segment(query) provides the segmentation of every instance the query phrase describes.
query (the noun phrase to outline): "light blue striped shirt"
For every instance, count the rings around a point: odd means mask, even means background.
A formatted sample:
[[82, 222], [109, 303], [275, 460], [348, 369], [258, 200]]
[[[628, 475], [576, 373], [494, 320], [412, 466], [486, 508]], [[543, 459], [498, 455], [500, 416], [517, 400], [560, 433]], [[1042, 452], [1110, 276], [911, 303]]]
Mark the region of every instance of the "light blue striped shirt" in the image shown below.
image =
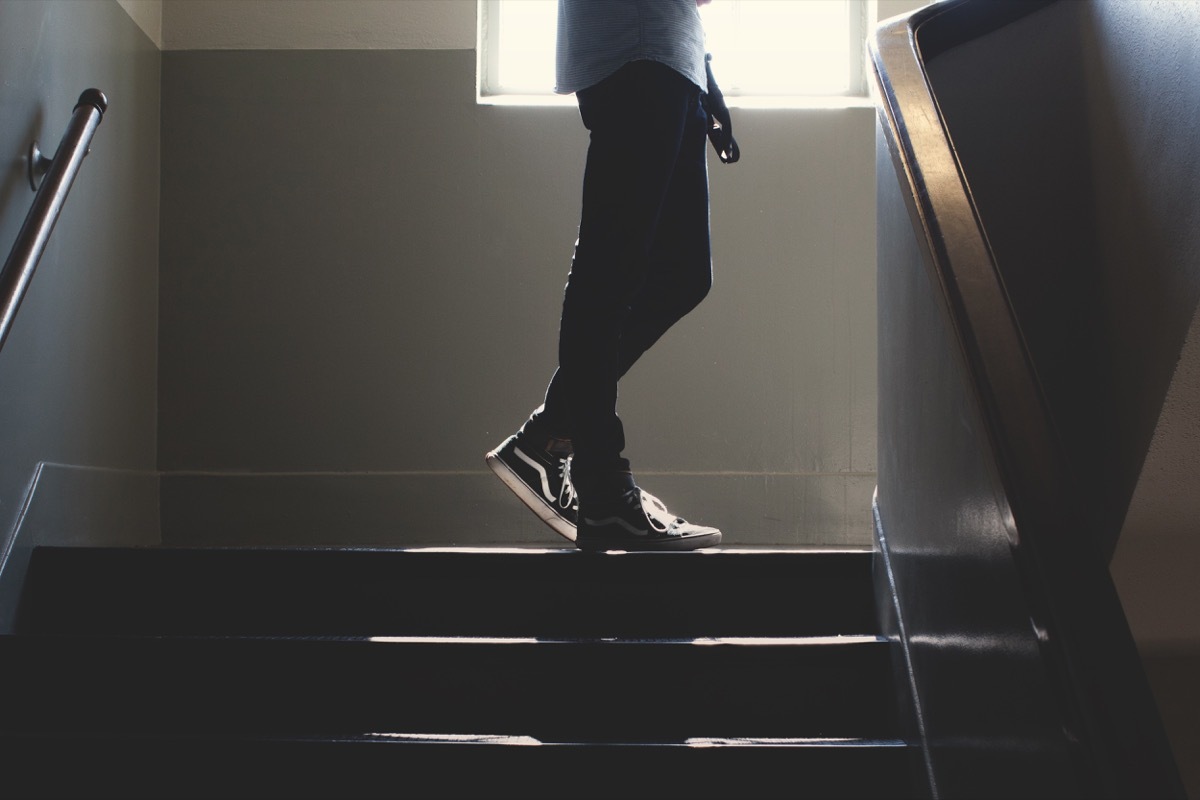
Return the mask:
[[704, 60], [705, 40], [701, 19], [695, 0], [558, 0], [556, 64], [556, 93], [569, 94], [596, 84], [631, 60], [654, 60], [670, 66], [703, 89], [707, 86]]

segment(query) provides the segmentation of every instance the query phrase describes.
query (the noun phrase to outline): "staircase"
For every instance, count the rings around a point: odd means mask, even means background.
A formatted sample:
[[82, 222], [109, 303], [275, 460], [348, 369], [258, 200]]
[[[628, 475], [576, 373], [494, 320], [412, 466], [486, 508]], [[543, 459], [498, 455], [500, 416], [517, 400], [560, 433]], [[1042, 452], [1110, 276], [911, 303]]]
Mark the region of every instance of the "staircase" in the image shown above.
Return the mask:
[[914, 752], [899, 741], [888, 644], [876, 634], [869, 551], [737, 551], [588, 555], [572, 551], [448, 550], [38, 548], [32, 555], [16, 633], [0, 638], [0, 677], [7, 692], [0, 718], [0, 793], [10, 796], [463, 797], [912, 797]]

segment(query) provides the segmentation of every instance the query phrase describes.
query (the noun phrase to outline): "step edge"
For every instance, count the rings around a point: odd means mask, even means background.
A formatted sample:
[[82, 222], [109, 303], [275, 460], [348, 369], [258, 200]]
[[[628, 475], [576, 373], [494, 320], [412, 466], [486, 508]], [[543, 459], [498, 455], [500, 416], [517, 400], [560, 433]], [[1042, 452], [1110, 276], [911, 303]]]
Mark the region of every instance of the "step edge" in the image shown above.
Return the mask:
[[876, 648], [888, 644], [889, 640], [884, 636], [872, 634], [849, 634], [826, 636], [634, 638], [614, 637], [552, 637], [437, 636], [281, 635], [141, 634], [65, 633], [28, 633], [0, 634], [0, 646], [17, 647], [21, 641], [126, 644], [151, 642], [200, 644], [207, 642], [239, 642], [335, 644], [339, 643], [402, 646], [493, 646], [500, 647], [538, 645], [543, 646], [679, 646], [764, 648], [821, 647], [859, 647]]
[[87, 545], [40, 545], [34, 551], [52, 554], [99, 552], [110, 554], [126, 552], [143, 554], [148, 552], [176, 554], [194, 552], [207, 553], [313, 553], [438, 555], [457, 554], [464, 556], [499, 555], [520, 557], [545, 556], [572, 556], [585, 558], [602, 556], [647, 559], [655, 558], [742, 557], [756, 558], [777, 557], [799, 558], [835, 555], [865, 558], [874, 554], [871, 547], [731, 548], [716, 547], [684, 552], [656, 551], [615, 551], [605, 554], [584, 553], [574, 547], [490, 546], [424, 546], [402, 547], [275, 545], [198, 545], [185, 546], [142, 544], [123, 546]]
[[881, 749], [912, 748], [912, 744], [898, 738], [862, 737], [694, 737], [683, 740], [603, 740], [599, 741], [543, 740], [533, 736], [518, 734], [454, 734], [375, 731], [358, 734], [339, 733], [328, 735], [311, 734], [295, 735], [278, 734], [202, 733], [161, 732], [149, 733], [121, 733], [114, 737], [111, 733], [84, 731], [66, 731], [52, 732], [0, 729], [0, 740], [110, 739], [117, 738], [128, 741], [153, 741], [182, 743], [231, 742], [283, 743], [388, 744], [422, 746], [431, 745], [572, 748], [613, 748], [766, 749], [800, 750], [815, 749]]

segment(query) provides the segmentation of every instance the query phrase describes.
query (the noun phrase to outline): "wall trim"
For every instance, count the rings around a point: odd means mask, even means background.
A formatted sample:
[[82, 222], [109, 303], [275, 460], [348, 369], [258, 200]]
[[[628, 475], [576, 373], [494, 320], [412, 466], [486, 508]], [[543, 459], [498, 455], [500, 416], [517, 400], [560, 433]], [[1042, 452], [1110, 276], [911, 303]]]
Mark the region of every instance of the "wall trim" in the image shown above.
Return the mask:
[[0, 634], [13, 633], [32, 549], [42, 545], [77, 546], [109, 546], [154, 545], [162, 543], [159, 516], [159, 474], [154, 472], [39, 462], [34, 469], [16, 520], [0, 548]]

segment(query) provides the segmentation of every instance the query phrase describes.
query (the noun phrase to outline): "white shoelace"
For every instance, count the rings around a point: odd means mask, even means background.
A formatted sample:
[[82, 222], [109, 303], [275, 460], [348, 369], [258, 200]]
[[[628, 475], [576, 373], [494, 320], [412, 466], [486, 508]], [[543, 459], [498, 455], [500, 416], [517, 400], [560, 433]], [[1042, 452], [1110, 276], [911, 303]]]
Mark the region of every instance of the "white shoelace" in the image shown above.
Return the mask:
[[[660, 533], [666, 533], [670, 532], [671, 525], [663, 521], [662, 515], [670, 516], [664, 505], [655, 497], [636, 487], [624, 493], [624, 500], [631, 506], [638, 507], [642, 512], [654, 530]], [[661, 509], [662, 516], [653, 512]], [[652, 510], [646, 510], [648, 505]]]
[[577, 509], [578, 505], [577, 499], [577, 495], [570, 477], [570, 457], [559, 460], [559, 476], [561, 480], [558, 502], [560, 507], [566, 509]]

